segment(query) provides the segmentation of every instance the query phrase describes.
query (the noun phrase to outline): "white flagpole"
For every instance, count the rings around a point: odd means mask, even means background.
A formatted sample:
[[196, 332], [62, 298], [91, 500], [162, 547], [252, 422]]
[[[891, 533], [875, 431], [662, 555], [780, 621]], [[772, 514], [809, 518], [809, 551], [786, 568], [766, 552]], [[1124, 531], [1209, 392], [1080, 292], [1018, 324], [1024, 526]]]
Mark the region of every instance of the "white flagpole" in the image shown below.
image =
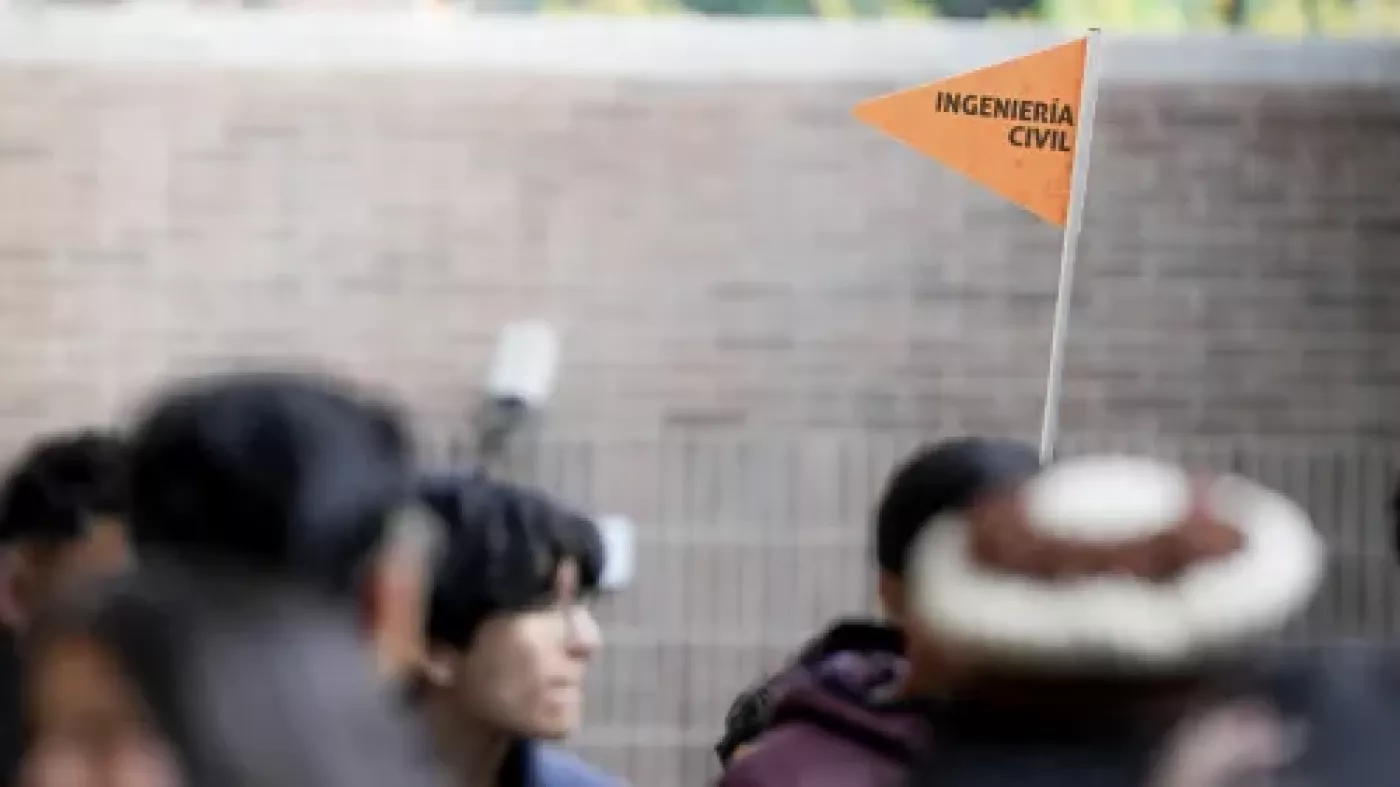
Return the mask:
[[1071, 188], [1063, 240], [1054, 312], [1049, 363], [1039, 448], [1042, 462], [1047, 462], [1053, 458], [1059, 432], [1059, 413], [1062, 391], [1066, 344], [1072, 303], [1074, 278], [1079, 237], [1083, 222], [1083, 210], [1087, 188], [1096, 105], [1099, 85], [1099, 29], [1091, 29], [1087, 37], [1085, 63], [1071, 177]]

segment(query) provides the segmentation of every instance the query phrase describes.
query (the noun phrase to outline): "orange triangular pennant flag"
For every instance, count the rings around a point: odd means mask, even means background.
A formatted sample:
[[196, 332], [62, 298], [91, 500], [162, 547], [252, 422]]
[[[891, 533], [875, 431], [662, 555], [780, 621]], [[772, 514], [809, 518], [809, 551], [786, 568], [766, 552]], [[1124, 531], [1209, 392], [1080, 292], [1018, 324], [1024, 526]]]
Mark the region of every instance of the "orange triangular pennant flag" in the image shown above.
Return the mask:
[[1066, 226], [1087, 50], [1085, 38], [916, 88], [868, 100], [855, 108], [856, 117], [972, 179], [1060, 228]]

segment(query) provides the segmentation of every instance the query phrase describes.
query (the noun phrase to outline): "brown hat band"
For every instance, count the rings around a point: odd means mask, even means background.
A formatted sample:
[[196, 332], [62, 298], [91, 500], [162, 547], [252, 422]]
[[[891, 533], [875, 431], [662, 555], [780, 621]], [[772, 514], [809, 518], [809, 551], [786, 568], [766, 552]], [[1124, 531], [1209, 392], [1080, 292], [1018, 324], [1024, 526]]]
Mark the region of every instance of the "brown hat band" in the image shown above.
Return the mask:
[[1128, 576], [1156, 583], [1171, 581], [1193, 566], [1227, 557], [1244, 547], [1245, 538], [1238, 528], [1216, 516], [1209, 507], [1206, 483], [1195, 483], [1187, 514], [1174, 525], [1151, 536], [1113, 543], [1090, 543], [1038, 532], [1029, 521], [1021, 493], [1015, 492], [990, 498], [975, 506], [968, 514], [970, 555], [974, 561], [985, 568], [1043, 581], [1059, 581], [1104, 576]]

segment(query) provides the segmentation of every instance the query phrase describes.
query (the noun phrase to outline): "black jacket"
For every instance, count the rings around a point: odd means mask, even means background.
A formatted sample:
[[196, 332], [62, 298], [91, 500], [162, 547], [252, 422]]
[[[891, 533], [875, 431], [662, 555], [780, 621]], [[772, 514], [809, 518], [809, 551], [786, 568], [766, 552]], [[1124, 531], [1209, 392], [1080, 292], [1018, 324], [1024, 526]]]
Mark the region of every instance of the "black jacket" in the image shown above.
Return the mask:
[[[929, 708], [933, 732], [929, 756], [912, 772], [911, 787], [1146, 787], [1172, 735], [1190, 715], [1140, 712], [1146, 706], [1084, 694], [1077, 702], [1035, 703], [1025, 692], [1015, 702], [947, 701]], [[1400, 665], [1395, 653], [1379, 646], [1350, 645], [1323, 651], [1278, 656], [1204, 685], [1210, 690], [1191, 703], [1197, 712], [1235, 701], [1255, 701], [1273, 709], [1279, 718], [1301, 731], [1299, 755], [1273, 774], [1279, 787], [1390, 787], [1400, 783]], [[1205, 787], [1234, 787], [1235, 781]]]

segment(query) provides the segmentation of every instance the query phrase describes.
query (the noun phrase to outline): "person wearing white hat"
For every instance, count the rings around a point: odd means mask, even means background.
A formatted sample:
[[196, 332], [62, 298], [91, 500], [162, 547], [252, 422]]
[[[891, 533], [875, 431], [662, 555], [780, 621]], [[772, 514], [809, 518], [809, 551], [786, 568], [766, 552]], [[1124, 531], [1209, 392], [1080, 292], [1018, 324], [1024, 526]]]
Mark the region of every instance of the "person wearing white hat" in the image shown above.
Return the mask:
[[1129, 457], [1091, 457], [1062, 462], [1019, 490], [989, 498], [964, 515], [953, 514], [925, 529], [914, 551], [914, 601], [921, 618], [936, 629], [1002, 663], [1007, 661], [1039, 670], [1109, 668], [1138, 672], [1175, 670], [1256, 643], [1278, 631], [1304, 609], [1322, 579], [1325, 549], [1306, 512], [1283, 495], [1236, 476], [1193, 478], [1180, 468], [1151, 460]]
[[1378, 649], [1364, 647], [1339, 666], [1336, 656], [1295, 658], [1270, 652], [1269, 641], [1302, 614], [1323, 580], [1326, 553], [1307, 513], [1289, 497], [1237, 476], [1195, 476], [1171, 464], [1136, 457], [1104, 456], [1061, 460], [1019, 487], [985, 497], [967, 510], [945, 513], [923, 529], [910, 557], [913, 616], [956, 648], [974, 668], [949, 694], [929, 703], [930, 753], [913, 771], [910, 783], [919, 787], [1226, 787], [1246, 783], [1346, 787], [1391, 785], [1400, 766], [1393, 743], [1400, 740], [1400, 674]]

